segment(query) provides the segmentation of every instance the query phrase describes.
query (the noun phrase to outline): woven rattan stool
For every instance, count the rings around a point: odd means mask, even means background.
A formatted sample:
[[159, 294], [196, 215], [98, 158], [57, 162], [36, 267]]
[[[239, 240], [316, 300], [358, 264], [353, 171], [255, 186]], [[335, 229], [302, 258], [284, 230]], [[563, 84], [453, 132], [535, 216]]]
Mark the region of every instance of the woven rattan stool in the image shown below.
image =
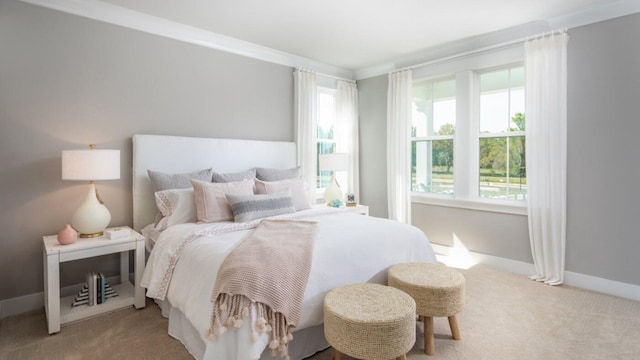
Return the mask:
[[415, 301], [407, 294], [397, 289], [377, 284], [354, 284], [337, 288], [329, 292], [324, 299], [324, 330], [326, 339], [334, 349], [333, 360], [339, 360], [342, 353], [358, 359], [374, 360], [406, 359], [406, 352], [412, 348], [415, 342]]
[[465, 279], [459, 272], [442, 264], [418, 263], [405, 263], [392, 266], [388, 272], [388, 284], [407, 293], [415, 300], [417, 312], [424, 324], [425, 354], [434, 355], [433, 317], [448, 317], [453, 339], [460, 340], [461, 336], [457, 321], [456, 314], [463, 310], [465, 294], [464, 288], [465, 284]]

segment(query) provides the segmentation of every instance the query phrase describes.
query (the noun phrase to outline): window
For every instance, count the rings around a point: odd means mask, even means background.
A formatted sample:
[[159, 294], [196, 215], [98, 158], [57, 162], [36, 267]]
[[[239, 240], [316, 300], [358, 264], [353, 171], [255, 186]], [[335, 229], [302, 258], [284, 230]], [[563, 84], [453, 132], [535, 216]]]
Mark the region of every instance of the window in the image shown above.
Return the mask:
[[450, 195], [454, 195], [454, 141], [456, 116], [455, 79], [446, 79], [437, 81], [420, 82], [413, 84], [412, 135], [412, 162], [411, 187], [412, 191]]
[[411, 188], [414, 201], [425, 203], [522, 214], [527, 196], [525, 144], [525, 77], [523, 65], [519, 64], [492, 68], [488, 70], [459, 69], [451, 68], [453, 76], [443, 78], [429, 73], [430, 79], [417, 79], [413, 85], [413, 101], [411, 138], [412, 156]]
[[516, 67], [487, 72], [479, 73], [479, 130], [478, 134], [479, 152], [479, 173], [478, 196], [482, 198], [516, 200], [526, 200], [525, 122], [524, 67]]
[[331, 178], [331, 171], [319, 171], [319, 154], [331, 153], [335, 152], [336, 146], [336, 142], [334, 133], [336, 117], [335, 90], [320, 87], [318, 88], [317, 111], [317, 150], [316, 154], [317, 164], [317, 189], [325, 189], [328, 185]]

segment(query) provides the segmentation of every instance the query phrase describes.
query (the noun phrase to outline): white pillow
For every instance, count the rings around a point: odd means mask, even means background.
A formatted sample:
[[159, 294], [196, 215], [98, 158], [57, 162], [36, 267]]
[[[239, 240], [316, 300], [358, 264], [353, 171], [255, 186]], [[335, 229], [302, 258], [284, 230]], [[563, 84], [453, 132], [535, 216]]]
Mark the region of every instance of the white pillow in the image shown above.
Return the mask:
[[263, 181], [255, 178], [256, 194], [272, 194], [284, 191], [285, 190], [290, 190], [296, 212], [297, 211], [303, 210], [311, 208], [311, 204], [308, 197], [307, 184], [301, 180], [296, 179], [292, 179], [276, 181]]
[[193, 187], [188, 189], [172, 189], [155, 192], [155, 196], [156, 204], [163, 217], [158, 223], [154, 230], [162, 231], [173, 225], [198, 221], [197, 220], [197, 212], [194, 195]]
[[225, 194], [242, 195], [254, 195], [254, 179], [241, 180], [243, 181], [224, 183], [212, 183], [195, 180], [191, 180], [194, 191], [194, 196], [198, 222], [207, 222], [232, 221], [234, 217], [228, 201]]

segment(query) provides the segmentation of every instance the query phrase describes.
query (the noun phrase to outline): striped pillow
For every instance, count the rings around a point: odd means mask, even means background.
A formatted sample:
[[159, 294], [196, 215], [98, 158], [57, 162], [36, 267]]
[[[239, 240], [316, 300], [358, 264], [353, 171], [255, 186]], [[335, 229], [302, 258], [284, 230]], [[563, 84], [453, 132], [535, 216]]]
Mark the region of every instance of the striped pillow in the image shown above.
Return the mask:
[[296, 211], [292, 201], [291, 191], [288, 189], [281, 192], [269, 194], [241, 195], [226, 194], [226, 197], [231, 207], [235, 222], [247, 222], [256, 219], [288, 213], [292, 213]]

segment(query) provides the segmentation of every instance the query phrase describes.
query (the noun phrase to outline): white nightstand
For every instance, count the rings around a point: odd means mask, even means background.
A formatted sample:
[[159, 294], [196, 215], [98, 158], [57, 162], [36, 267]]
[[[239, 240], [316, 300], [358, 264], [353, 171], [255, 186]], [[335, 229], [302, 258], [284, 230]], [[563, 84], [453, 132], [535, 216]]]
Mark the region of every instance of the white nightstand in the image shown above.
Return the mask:
[[[85, 318], [133, 305], [139, 309], [145, 307], [145, 299], [144, 290], [140, 287], [140, 283], [145, 264], [145, 237], [129, 228], [131, 232], [130, 236], [112, 240], [105, 236], [94, 238], [78, 238], [75, 243], [68, 245], [60, 245], [57, 241], [57, 235], [43, 236], [44, 286], [44, 300], [49, 334], [60, 332], [60, 325]], [[110, 299], [102, 304], [92, 306], [84, 305], [74, 307], [70, 306], [76, 295], [60, 298], [59, 265], [60, 263], [120, 252], [120, 284], [110, 284], [119, 296]], [[135, 287], [129, 280], [129, 251], [134, 251]]]
[[358, 204], [355, 206], [345, 206], [345, 210], [347, 211], [354, 212], [364, 215], [369, 215], [369, 207], [365, 205]]
[[[363, 215], [369, 215], [369, 207], [365, 205], [358, 204], [354, 206], [343, 206], [338, 209], [340, 209], [348, 212], [352, 212], [357, 213]], [[328, 205], [324, 204], [317, 204], [313, 206], [316, 208], [320, 208], [325, 207]]]

